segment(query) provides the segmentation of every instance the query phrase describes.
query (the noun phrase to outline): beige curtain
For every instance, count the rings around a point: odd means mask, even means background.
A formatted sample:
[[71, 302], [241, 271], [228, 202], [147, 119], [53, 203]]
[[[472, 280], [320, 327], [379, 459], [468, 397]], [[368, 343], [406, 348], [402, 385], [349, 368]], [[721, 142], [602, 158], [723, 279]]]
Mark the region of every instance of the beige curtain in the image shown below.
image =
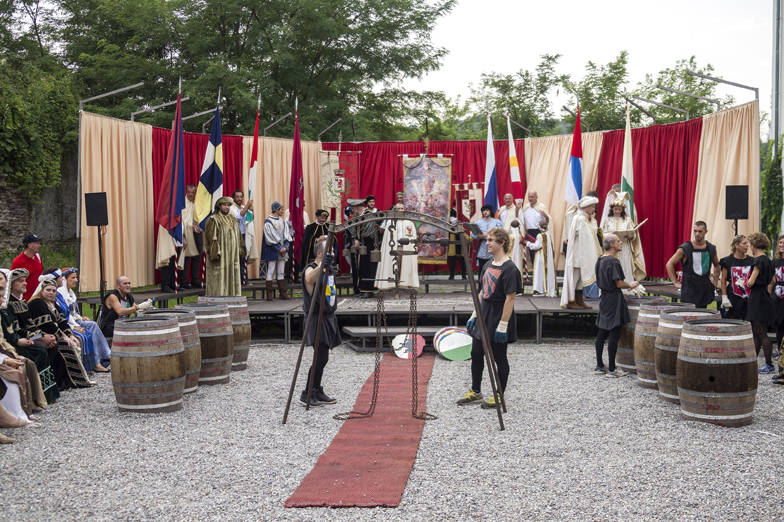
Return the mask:
[[[287, 139], [259, 137], [259, 170], [256, 177], [254, 204], [254, 219], [257, 242], [260, 249], [263, 233], [264, 219], [269, 215], [272, 202], [278, 201], [288, 208], [293, 140]], [[319, 166], [319, 143], [310, 141], [301, 141], [304, 184], [305, 210], [312, 220], [320, 203]], [[253, 137], [251, 136], [243, 139], [243, 183], [247, 182], [247, 172], [250, 166]], [[247, 270], [250, 278], [258, 277], [259, 263], [252, 263]]]
[[734, 233], [733, 222], [725, 219], [725, 185], [749, 185], [749, 219], [739, 221], [739, 233], [746, 234], [760, 230], [760, 184], [759, 113], [758, 102], [754, 101], [737, 107], [704, 116], [703, 120], [699, 162], [694, 205], [694, 220], [704, 220], [708, 227], [708, 240], [717, 245], [719, 258], [726, 256]]
[[[537, 192], [539, 200], [547, 206], [551, 219], [549, 231], [553, 239], [556, 267], [563, 269], [563, 257], [561, 253], [562, 229], [566, 206], [564, 198], [566, 183], [566, 173], [572, 145], [572, 134], [561, 135], [537, 138], [529, 138], [525, 140], [525, 154], [526, 182], [528, 190]], [[603, 132], [582, 133], [583, 165], [583, 194], [596, 188], [598, 159], [601, 149]]]
[[[126, 275], [131, 279], [133, 286], [154, 284], [154, 271], [155, 247], [152, 233], [154, 220], [152, 176], [152, 129], [150, 125], [120, 120], [84, 112], [81, 118], [81, 193], [107, 192], [108, 222], [103, 238], [105, 275], [108, 289], [114, 288], [116, 277]], [[84, 204], [81, 208], [80, 278], [82, 291], [99, 290], [99, 268], [98, 241], [96, 227], [87, 227]]]

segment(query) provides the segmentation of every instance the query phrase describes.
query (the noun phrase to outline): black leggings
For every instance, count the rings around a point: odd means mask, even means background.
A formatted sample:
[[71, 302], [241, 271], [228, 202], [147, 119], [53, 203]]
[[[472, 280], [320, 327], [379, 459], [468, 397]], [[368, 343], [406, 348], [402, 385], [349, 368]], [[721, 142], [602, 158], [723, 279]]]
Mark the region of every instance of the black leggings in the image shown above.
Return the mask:
[[761, 349], [763, 350], [766, 364], [772, 365], [772, 348], [771, 343], [767, 335], [767, 330], [768, 328], [766, 323], [761, 323], [753, 322], [751, 323], [757, 357]]
[[[471, 358], [472, 390], [477, 393], [481, 393], [481, 382], [485, 363], [483, 346], [481, 340], [473, 339], [471, 354]], [[510, 370], [507, 355], [507, 343], [496, 343], [491, 341], [491, 345], [498, 372], [498, 378], [500, 382], [500, 390], [504, 392], [507, 384]]]
[[602, 362], [603, 350], [605, 341], [608, 341], [608, 349], [609, 371], [615, 371], [616, 367], [615, 362], [621, 327], [618, 326], [610, 330], [599, 328], [595, 344], [597, 364], [598, 367], [603, 367], [603, 360]]
[[[320, 342], [316, 360], [315, 372], [313, 382], [313, 390], [318, 390], [321, 386], [321, 382], [324, 369], [328, 362], [330, 349], [326, 343]], [[308, 379], [305, 383], [305, 390], [307, 390], [308, 383], [310, 382], [310, 377], [313, 367], [311, 366], [308, 373]]]
[[455, 276], [456, 265], [460, 267], [461, 274], [464, 278], [466, 272], [465, 261], [462, 255], [457, 255], [453, 256], [448, 256], [447, 258], [450, 278]]

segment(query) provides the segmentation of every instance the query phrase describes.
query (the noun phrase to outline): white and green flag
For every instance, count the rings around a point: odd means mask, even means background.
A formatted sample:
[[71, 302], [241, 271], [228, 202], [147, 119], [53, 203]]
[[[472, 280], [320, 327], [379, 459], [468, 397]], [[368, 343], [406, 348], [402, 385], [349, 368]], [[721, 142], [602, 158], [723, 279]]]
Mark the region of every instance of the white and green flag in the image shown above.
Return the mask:
[[632, 220], [636, 220], [635, 215], [634, 193], [633, 182], [633, 165], [632, 140], [629, 108], [627, 103], [626, 112], [626, 125], [624, 137], [623, 156], [621, 182], [621, 191], [625, 192], [629, 194], [629, 202], [630, 216]]

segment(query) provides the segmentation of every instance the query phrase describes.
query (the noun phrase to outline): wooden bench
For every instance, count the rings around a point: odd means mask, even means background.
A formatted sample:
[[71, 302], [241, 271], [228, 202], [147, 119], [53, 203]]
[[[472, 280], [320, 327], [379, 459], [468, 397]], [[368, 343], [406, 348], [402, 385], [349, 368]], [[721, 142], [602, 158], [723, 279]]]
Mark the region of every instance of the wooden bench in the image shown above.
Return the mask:
[[[375, 352], [375, 345], [368, 347], [366, 344], [367, 339], [375, 339], [377, 336], [377, 331], [375, 326], [344, 326], [341, 331], [351, 339], [347, 344], [356, 351], [361, 352]], [[388, 338], [389, 342], [385, 342], [382, 351], [391, 351], [391, 338], [408, 332], [408, 327], [404, 326], [390, 326], [385, 329], [381, 328], [382, 337]], [[426, 340], [430, 339], [430, 346], [432, 346], [432, 337], [441, 329], [446, 326], [417, 326], [417, 334], [423, 336]], [[354, 343], [353, 340], [361, 340], [361, 346]]]

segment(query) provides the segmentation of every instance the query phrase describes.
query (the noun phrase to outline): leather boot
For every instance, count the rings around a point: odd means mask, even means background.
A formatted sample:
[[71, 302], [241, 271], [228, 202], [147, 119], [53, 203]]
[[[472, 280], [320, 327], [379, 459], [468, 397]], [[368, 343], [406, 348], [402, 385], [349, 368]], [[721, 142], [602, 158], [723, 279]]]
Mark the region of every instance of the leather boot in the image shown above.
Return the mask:
[[576, 290], [575, 295], [575, 302], [577, 306], [581, 309], [591, 309], [591, 307], [584, 302], [583, 294], [583, 290]]
[[272, 281], [268, 280], [266, 282], [266, 301], [270, 301], [274, 300], [274, 285]]
[[561, 307], [567, 309], [572, 310], [581, 310], [582, 308], [574, 301], [568, 301], [568, 303], [564, 306]]
[[277, 281], [279, 292], [279, 298], [282, 300], [288, 300], [289, 298], [287, 290], [287, 280], [283, 279]]

